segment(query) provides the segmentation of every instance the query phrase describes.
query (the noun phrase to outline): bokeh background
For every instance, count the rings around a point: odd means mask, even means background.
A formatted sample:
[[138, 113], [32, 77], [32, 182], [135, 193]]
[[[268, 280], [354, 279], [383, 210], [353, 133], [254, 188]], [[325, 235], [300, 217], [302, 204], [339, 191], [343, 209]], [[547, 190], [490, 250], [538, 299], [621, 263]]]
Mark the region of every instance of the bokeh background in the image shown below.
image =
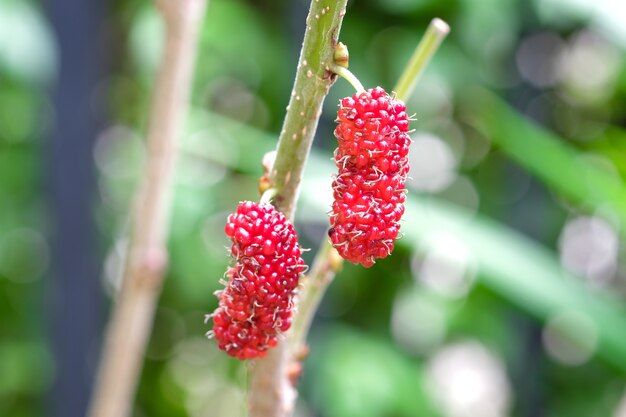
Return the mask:
[[[453, 29], [407, 105], [415, 114], [409, 203], [401, 241], [392, 256], [367, 269], [346, 265], [324, 299], [310, 336], [311, 351], [300, 386], [299, 417], [471, 417], [626, 417], [626, 189], [626, 2], [615, 0], [351, 0], [340, 37], [350, 48], [351, 68], [366, 86], [391, 89], [432, 16], [448, 21]], [[0, 416], [83, 416], [88, 401], [110, 303], [115, 294], [131, 195], [144, 157], [143, 139], [163, 27], [150, 1], [0, 0]], [[255, 199], [262, 154], [274, 147], [291, 89], [308, 6], [306, 0], [210, 0], [202, 33], [191, 107], [182, 143], [170, 242], [171, 265], [156, 316], [135, 406], [135, 417], [244, 416], [246, 370], [205, 338], [204, 314], [216, 308], [215, 290], [228, 262], [223, 224], [240, 199]], [[334, 116], [339, 98], [353, 93], [349, 84], [339, 79], [327, 98], [302, 194], [296, 225], [309, 262], [325, 233], [330, 197]]]

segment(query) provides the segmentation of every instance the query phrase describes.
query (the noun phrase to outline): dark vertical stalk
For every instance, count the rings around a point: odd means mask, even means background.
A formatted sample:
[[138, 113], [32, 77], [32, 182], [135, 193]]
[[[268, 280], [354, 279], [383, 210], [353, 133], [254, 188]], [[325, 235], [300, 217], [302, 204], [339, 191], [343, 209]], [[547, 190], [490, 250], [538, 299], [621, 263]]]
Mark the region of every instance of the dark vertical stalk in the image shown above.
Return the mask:
[[50, 211], [52, 258], [51, 270], [53, 279], [50, 303], [52, 341], [57, 370], [50, 399], [49, 416], [84, 416], [91, 385], [91, 377], [88, 360], [89, 351], [95, 344], [99, 328], [100, 287], [99, 282], [99, 258], [95, 240], [95, 227], [92, 208], [94, 197], [94, 168], [92, 149], [98, 129], [98, 115], [91, 110], [90, 99], [101, 70], [101, 51], [98, 33], [103, 19], [103, 5], [101, 1], [55, 0], [48, 3], [49, 16], [56, 36], [60, 65], [53, 93], [54, 113], [53, 128], [45, 150], [45, 166], [44, 179]]

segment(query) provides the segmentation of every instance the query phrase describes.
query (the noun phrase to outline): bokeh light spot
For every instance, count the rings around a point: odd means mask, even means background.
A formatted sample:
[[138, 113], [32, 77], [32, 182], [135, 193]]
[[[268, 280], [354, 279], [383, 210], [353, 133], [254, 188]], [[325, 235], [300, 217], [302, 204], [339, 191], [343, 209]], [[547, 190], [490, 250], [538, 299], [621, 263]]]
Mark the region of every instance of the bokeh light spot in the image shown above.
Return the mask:
[[562, 364], [570, 366], [575, 366], [580, 365], [588, 361], [596, 351], [598, 342], [598, 331], [596, 326], [592, 320], [581, 312], [567, 311], [558, 314], [549, 319], [543, 330], [542, 336], [545, 349], [552, 358]]
[[409, 154], [409, 160], [411, 165], [410, 178], [407, 184], [412, 188], [417, 190], [435, 192], [443, 189], [452, 183], [456, 177], [456, 171], [457, 161], [451, 149], [443, 140], [429, 133], [418, 133], [413, 136], [413, 141]]
[[517, 67], [522, 77], [536, 87], [540, 88], [544, 88], [552, 86], [556, 83], [558, 76], [557, 70], [558, 56], [564, 48], [564, 42], [557, 34], [550, 32], [540, 32], [529, 36], [523, 40], [516, 53], [516, 59]]
[[473, 284], [476, 272], [475, 260], [469, 248], [460, 240], [453, 235], [441, 232], [427, 238], [427, 250], [422, 259], [414, 258], [412, 264], [414, 276], [421, 283], [438, 294], [450, 298], [460, 298], [465, 296]]
[[100, 172], [110, 179], [119, 180], [127, 180], [135, 178], [138, 174], [142, 166], [145, 155], [145, 149], [140, 135], [136, 132], [128, 127], [120, 125], [114, 125], [105, 129], [98, 135], [94, 149], [94, 157], [96, 165]]
[[504, 367], [500, 360], [479, 343], [472, 341], [466, 341], [446, 346], [438, 351], [428, 362], [426, 370], [427, 389], [446, 417], [507, 417], [510, 405], [511, 389]]
[[617, 266], [619, 243], [617, 232], [609, 223], [599, 217], [586, 217], [582, 216], [568, 221], [562, 231], [559, 241], [560, 255], [561, 261], [566, 268], [575, 273], [580, 275], [588, 280], [591, 285], [602, 287], [609, 283], [614, 277]]
[[17, 283], [28, 283], [39, 279], [49, 266], [50, 256], [48, 243], [41, 233], [34, 229], [22, 228], [12, 230], [5, 234], [0, 236], [0, 274]]
[[394, 300], [391, 321], [391, 328], [392, 336], [399, 345], [409, 352], [417, 355], [430, 351], [439, 345], [445, 336], [446, 330], [446, 317], [441, 308], [433, 301], [425, 297], [423, 293], [415, 285], [410, 288], [400, 291]]

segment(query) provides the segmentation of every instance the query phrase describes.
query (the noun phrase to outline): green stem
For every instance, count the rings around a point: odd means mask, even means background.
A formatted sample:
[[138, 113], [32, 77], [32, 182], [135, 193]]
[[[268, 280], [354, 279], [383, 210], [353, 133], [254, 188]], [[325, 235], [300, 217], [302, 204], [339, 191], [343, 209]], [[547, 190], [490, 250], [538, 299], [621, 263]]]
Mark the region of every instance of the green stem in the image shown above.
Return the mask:
[[[270, 187], [277, 190], [273, 204], [289, 218], [293, 220], [302, 175], [321, 113], [323, 101], [336, 77], [331, 71], [331, 66], [335, 63], [333, 57], [346, 7], [347, 0], [312, 0], [306, 23], [306, 29], [295, 80], [285, 119], [278, 143], [276, 157], [270, 172]], [[287, 371], [291, 358], [287, 343], [282, 342], [268, 352], [265, 358], [251, 361], [249, 378], [248, 399], [249, 413], [251, 417], [285, 417], [290, 416], [294, 408], [296, 393], [293, 386], [288, 379]]]
[[268, 203], [274, 198], [277, 193], [277, 190], [273, 188], [268, 188], [262, 195], [260, 199], [260, 203]]
[[394, 89], [397, 98], [403, 101], [407, 101], [411, 94], [418, 80], [442, 42], [448, 34], [450, 30], [449, 24], [438, 18], [434, 18], [430, 23], [425, 33], [410, 59]]
[[293, 322], [291, 331], [288, 338], [292, 354], [297, 355], [303, 346], [315, 313], [328, 286], [341, 266], [343, 260], [332, 246], [329, 240], [325, 240], [318, 251], [313, 264], [311, 270], [303, 281], [303, 285], [298, 300], [298, 310]]
[[331, 68], [332, 72], [333, 72], [345, 79], [355, 88], [356, 92], [360, 94], [365, 91], [364, 87], [355, 75], [345, 67], [338, 65], [333, 65]]
[[330, 68], [334, 63], [333, 56], [345, 10], [347, 0], [312, 0], [306, 23], [306, 31], [297, 70], [296, 77], [282, 130], [279, 139], [276, 158], [270, 175], [271, 187], [278, 190], [275, 200], [275, 206], [289, 218], [293, 218], [298, 190], [306, 160], [309, 152], [321, 113], [323, 101], [335, 78]]

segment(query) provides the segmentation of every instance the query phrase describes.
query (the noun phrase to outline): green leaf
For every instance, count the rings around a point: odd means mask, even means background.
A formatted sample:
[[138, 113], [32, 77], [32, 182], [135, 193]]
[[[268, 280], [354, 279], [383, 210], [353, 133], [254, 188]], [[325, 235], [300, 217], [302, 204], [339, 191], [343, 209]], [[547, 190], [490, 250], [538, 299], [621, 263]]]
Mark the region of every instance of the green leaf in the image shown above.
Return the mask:
[[2, 1], [0, 5], [0, 70], [5, 70], [9, 74], [17, 79], [28, 82], [44, 84], [54, 76], [57, 68], [57, 51], [53, 41], [54, 37], [48, 24], [38, 9], [28, 2], [20, 1]]
[[622, 181], [592, 162], [561, 138], [525, 119], [493, 94], [485, 90], [478, 90], [471, 93], [471, 104], [464, 107], [472, 109], [469, 118], [481, 132], [499, 146], [501, 150], [539, 178], [567, 197], [587, 210], [612, 210], [622, 223], [626, 225], [626, 189]]
[[315, 349], [307, 362], [304, 385], [314, 398], [314, 403], [320, 405], [324, 415], [342, 417], [411, 416], [419, 415], [424, 417], [436, 415], [430, 401], [424, 394], [421, 378], [422, 374], [421, 369], [412, 361], [399, 352], [388, 342], [368, 334], [360, 333], [349, 327], [334, 326], [323, 329], [323, 337], [316, 338]]
[[407, 205], [405, 230], [407, 240], [414, 248], [422, 250], [430, 244], [434, 233], [450, 233], [466, 245], [475, 258], [483, 284], [500, 294], [532, 315], [544, 321], [561, 312], [578, 312], [591, 320], [599, 337], [598, 353], [608, 361], [626, 372], [626, 310], [620, 302], [599, 293], [594, 293], [583, 286], [581, 280], [564, 270], [553, 252], [507, 227], [481, 216], [470, 218], [465, 210], [434, 200], [419, 199], [412, 196]]

